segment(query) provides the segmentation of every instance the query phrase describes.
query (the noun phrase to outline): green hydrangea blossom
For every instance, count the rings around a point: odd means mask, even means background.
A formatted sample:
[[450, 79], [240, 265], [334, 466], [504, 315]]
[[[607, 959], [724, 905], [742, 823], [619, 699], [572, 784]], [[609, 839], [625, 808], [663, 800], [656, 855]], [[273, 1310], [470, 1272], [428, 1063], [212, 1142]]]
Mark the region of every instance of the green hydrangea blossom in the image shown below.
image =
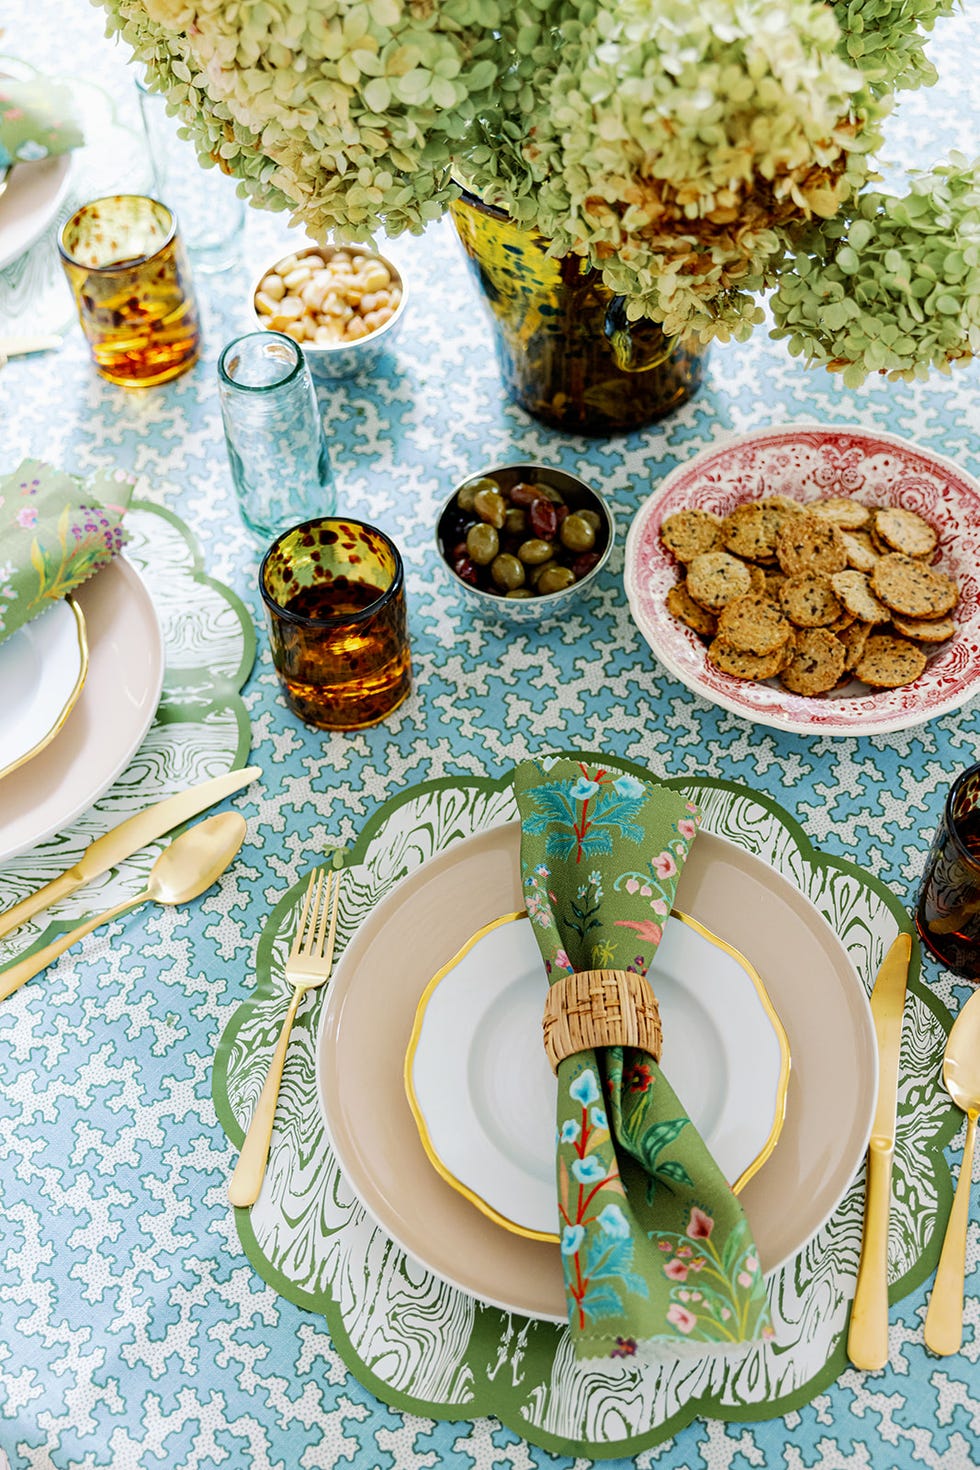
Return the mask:
[[846, 384], [856, 387], [871, 370], [907, 380], [926, 377], [931, 367], [949, 372], [950, 364], [980, 353], [980, 165], [955, 154], [950, 164], [913, 177], [910, 190], [903, 198], [870, 192], [806, 240], [789, 273], [783, 275], [771, 303], [777, 326], [773, 335], [788, 339], [790, 351], [842, 372]]
[[833, 7], [842, 32], [843, 50], [853, 64], [861, 68], [875, 91], [881, 94], [896, 88], [912, 88], [936, 83], [936, 70], [925, 54], [926, 38], [938, 18], [953, 13], [957, 0], [837, 0]]
[[772, 287], [777, 332], [793, 351], [837, 369], [854, 385], [872, 371], [917, 376], [975, 353], [980, 309], [976, 260], [980, 166], [956, 160], [914, 180], [904, 201], [874, 193], [871, 161], [895, 90], [936, 80], [923, 51], [926, 33], [952, 0], [598, 0], [95, 0], [183, 122], [203, 162], [239, 178], [241, 192], [263, 207], [288, 210], [310, 236], [368, 240], [376, 232], [420, 231], [456, 197], [460, 180], [551, 241], [555, 254], [577, 252], [599, 267], [633, 319], [647, 315], [670, 331], [744, 340], [763, 317], [760, 297]]

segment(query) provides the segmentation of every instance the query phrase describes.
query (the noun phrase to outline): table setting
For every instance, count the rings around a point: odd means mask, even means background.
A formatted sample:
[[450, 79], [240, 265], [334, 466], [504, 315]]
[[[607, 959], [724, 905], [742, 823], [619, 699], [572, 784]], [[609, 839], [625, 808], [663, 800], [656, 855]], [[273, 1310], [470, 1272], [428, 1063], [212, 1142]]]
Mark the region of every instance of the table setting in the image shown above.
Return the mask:
[[[85, 9], [45, 0], [45, 27], [5, 31], [0, 75], [0, 394], [6, 409], [0, 511], [0, 1470], [219, 1464], [393, 1467], [793, 1467], [963, 1470], [979, 1461], [980, 1205], [972, 1178], [980, 1089], [980, 767], [980, 420], [976, 363], [980, 196], [968, 159], [977, 109], [968, 57], [978, 20], [940, 5], [894, 33], [794, 0], [775, 33], [757, 15], [685, 10], [683, 56], [665, 18], [625, 0], [513, 18], [502, 9], [309, 4], [289, 22], [123, 0]], [[718, 137], [742, 126], [737, 97], [759, 113], [756, 190], [734, 230]], [[627, 136], [692, 172], [686, 212], [656, 174], [631, 194], [611, 163]], [[678, 79], [698, 54], [702, 86], [727, 98], [712, 130], [693, 125]]]

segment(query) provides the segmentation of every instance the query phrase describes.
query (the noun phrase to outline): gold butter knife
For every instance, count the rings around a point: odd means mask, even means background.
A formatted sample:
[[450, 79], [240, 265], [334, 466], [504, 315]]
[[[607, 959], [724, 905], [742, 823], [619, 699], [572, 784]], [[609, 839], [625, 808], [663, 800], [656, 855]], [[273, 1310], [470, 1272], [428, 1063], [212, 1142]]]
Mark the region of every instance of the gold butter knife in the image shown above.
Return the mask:
[[251, 783], [261, 772], [259, 767], [250, 767], [225, 773], [163, 800], [132, 816], [91, 843], [73, 867], [0, 915], [0, 939], [44, 909], [121, 862], [174, 828]]
[[877, 1100], [868, 1153], [867, 1186], [861, 1255], [847, 1342], [847, 1355], [856, 1367], [875, 1372], [888, 1364], [888, 1300], [887, 1255], [891, 1184], [896, 1127], [899, 1053], [911, 947], [911, 935], [902, 932], [894, 940], [877, 974], [870, 1002], [877, 1042], [879, 1069]]

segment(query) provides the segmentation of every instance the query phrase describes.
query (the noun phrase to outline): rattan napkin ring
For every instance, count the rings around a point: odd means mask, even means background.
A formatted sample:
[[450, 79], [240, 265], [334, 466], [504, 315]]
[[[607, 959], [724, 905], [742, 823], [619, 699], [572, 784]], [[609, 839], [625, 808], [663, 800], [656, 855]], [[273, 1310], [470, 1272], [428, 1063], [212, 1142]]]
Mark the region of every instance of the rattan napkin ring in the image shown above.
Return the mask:
[[656, 996], [648, 980], [635, 972], [598, 969], [568, 975], [550, 985], [543, 1014], [544, 1047], [553, 1071], [557, 1072], [560, 1062], [569, 1056], [586, 1049], [614, 1045], [635, 1047], [643, 1050], [659, 1061], [662, 1044], [662, 1029]]

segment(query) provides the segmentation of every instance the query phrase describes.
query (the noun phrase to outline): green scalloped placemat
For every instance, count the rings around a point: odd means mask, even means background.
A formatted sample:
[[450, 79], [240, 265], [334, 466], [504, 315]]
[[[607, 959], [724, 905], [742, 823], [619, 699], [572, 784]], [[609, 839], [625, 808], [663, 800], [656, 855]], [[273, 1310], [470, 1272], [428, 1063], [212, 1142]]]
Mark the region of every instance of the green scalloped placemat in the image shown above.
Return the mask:
[[[333, 1342], [354, 1377], [386, 1403], [413, 1413], [451, 1420], [493, 1415], [531, 1442], [554, 1452], [603, 1458], [631, 1455], [666, 1439], [698, 1415], [733, 1421], [772, 1418], [806, 1404], [846, 1368], [845, 1334], [859, 1258], [864, 1199], [863, 1176], [858, 1176], [825, 1228], [769, 1282], [778, 1347], [761, 1346], [734, 1362], [690, 1358], [657, 1365], [577, 1365], [565, 1328], [501, 1312], [438, 1280], [399, 1250], [367, 1215], [346, 1184], [327, 1141], [314, 1077], [321, 993], [302, 1008], [294, 1030], [263, 1194], [252, 1210], [235, 1211], [241, 1246], [262, 1278], [287, 1299], [326, 1318]], [[935, 1267], [952, 1191], [942, 1149], [955, 1130], [958, 1116], [941, 1087], [938, 1066], [952, 1017], [921, 983], [915, 944], [905, 1017], [890, 1247], [890, 1296], [893, 1302], [914, 1289]], [[799, 825], [769, 797], [720, 780], [667, 780], [699, 801], [705, 827], [760, 857], [795, 885], [834, 926], [868, 991], [895, 929], [915, 933], [909, 917], [887, 887], [849, 862], [815, 852]], [[517, 815], [509, 779], [437, 780], [409, 789], [384, 804], [348, 852], [345, 908], [338, 934], [338, 955], [360, 921], [405, 875], [454, 842]], [[295, 928], [302, 881], [287, 893], [269, 916], [258, 947], [256, 992], [236, 1012], [220, 1040], [213, 1077], [213, 1096], [220, 1121], [234, 1144], [240, 1147], [290, 995], [282, 965]], [[640, 766], [602, 754], [603, 765], [648, 776]]]
[[[161, 625], [166, 661], [162, 698], [150, 729], [124, 772], [102, 797], [71, 826], [5, 866], [0, 877], [0, 909], [6, 908], [75, 864], [89, 842], [144, 807], [195, 784], [245, 764], [251, 741], [250, 719], [239, 693], [255, 660], [256, 639], [251, 616], [235, 592], [205, 573], [202, 555], [190, 530], [172, 510], [138, 499], [131, 504], [125, 522], [129, 537], [124, 554], [139, 572], [150, 593]], [[0, 964], [21, 956], [77, 924], [83, 918], [140, 892], [163, 841], [135, 853], [120, 870], [112, 870], [53, 906], [0, 943]]]

